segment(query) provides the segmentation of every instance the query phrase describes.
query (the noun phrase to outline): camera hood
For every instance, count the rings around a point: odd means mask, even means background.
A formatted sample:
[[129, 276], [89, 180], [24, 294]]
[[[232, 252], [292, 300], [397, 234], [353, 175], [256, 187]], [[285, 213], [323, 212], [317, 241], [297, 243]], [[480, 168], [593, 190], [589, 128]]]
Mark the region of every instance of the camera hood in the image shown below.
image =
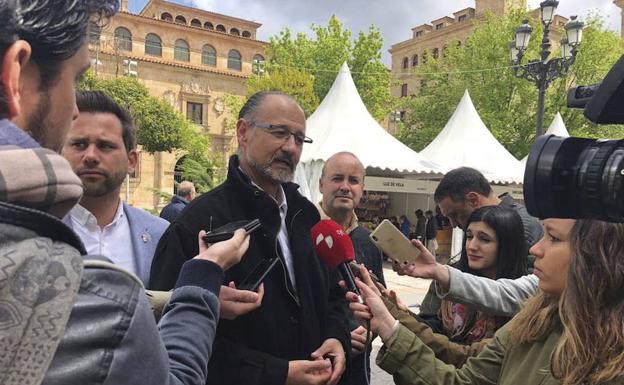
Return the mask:
[[591, 121], [597, 124], [624, 124], [624, 56], [622, 56], [611, 69], [604, 79], [587, 105], [583, 114]]

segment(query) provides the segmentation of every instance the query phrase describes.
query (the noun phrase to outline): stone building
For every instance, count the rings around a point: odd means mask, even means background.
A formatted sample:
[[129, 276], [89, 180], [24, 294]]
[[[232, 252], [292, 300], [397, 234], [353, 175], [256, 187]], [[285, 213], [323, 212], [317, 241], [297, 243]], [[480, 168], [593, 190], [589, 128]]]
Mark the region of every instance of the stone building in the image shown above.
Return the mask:
[[[224, 95], [246, 96], [245, 81], [264, 59], [264, 48], [267, 44], [256, 39], [257, 30], [262, 24], [168, 2], [163, 0], [150, 0], [138, 14], [129, 13], [127, 0], [122, 0], [121, 12], [111, 19], [102, 30], [91, 31], [89, 38], [92, 63], [98, 77], [109, 78], [120, 76], [136, 76], [149, 90], [151, 95], [166, 101], [190, 120], [211, 139], [212, 151], [221, 154], [225, 162], [236, 146], [235, 134], [227, 123], [233, 118], [225, 109]], [[129, 185], [122, 190], [122, 197], [135, 206], [151, 209], [156, 209], [164, 203], [154, 192], [159, 191], [173, 193], [176, 167], [184, 154], [178, 153], [161, 153], [151, 154], [141, 151], [138, 171], [129, 178]]]
[[[412, 38], [392, 45], [389, 51], [391, 55], [391, 71], [393, 78], [398, 84], [392, 87], [392, 95], [399, 97], [405, 97], [417, 94], [420, 85], [419, 80], [413, 75], [413, 69], [427, 61], [429, 57], [436, 58], [443, 54], [443, 50], [446, 45], [451, 43], [458, 44], [464, 44], [466, 40], [472, 33], [475, 27], [473, 21], [484, 17], [487, 11], [501, 16], [513, 9], [526, 9], [526, 0], [475, 0], [475, 8], [469, 7], [453, 13], [453, 17], [445, 16], [427, 23], [412, 28]], [[566, 18], [556, 15], [552, 25], [563, 26], [567, 22]], [[559, 35], [555, 31], [551, 36], [554, 42], [559, 40]], [[533, 18], [539, 18], [539, 9], [532, 11]], [[391, 124], [388, 129], [392, 132], [393, 128]]]

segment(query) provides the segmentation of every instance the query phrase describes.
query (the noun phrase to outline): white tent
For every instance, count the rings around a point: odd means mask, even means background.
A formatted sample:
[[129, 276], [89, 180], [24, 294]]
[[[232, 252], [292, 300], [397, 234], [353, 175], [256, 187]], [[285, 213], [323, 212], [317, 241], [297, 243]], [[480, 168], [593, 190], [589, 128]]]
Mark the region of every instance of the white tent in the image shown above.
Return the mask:
[[[554, 135], [564, 137], [569, 137], [569, 133], [560, 114], [561, 113], [557, 113], [554, 118], [544, 135]], [[521, 160], [522, 165], [526, 165], [527, 159], [528, 159], [528, 155]]]
[[451, 169], [461, 167], [472, 167], [483, 173], [490, 182], [499, 183], [522, 183], [524, 168], [522, 164], [498, 142], [480, 118], [467, 91], [466, 91], [455, 111], [444, 128], [428, 146], [420, 152], [421, 156]]
[[425, 159], [384, 130], [370, 114], [361, 99], [352, 78], [348, 66], [344, 62], [331, 88], [317, 109], [307, 120], [306, 135], [313, 139], [314, 143], [305, 145], [295, 176], [295, 182], [301, 186], [300, 192], [314, 202], [320, 201], [320, 193], [318, 189], [318, 182], [323, 164], [332, 155], [341, 151], [353, 152], [361, 161], [366, 168], [370, 167], [402, 173], [410, 173], [443, 174], [447, 169]]

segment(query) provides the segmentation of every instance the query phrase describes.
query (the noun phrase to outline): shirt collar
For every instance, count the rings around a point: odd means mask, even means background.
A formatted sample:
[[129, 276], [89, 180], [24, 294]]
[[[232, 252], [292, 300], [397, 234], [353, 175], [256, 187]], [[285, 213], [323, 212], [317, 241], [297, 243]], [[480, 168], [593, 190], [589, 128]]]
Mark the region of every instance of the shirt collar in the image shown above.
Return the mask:
[[[268, 194], [276, 203], [277, 204], [280, 211], [286, 211], [287, 209], [287, 203], [285, 197], [285, 193], [281, 184], [280, 183], [279, 188], [277, 194], [277, 199], [272, 196]], [[266, 192], [250, 178], [246, 175], [242, 168], [239, 166], [238, 168], [241, 173], [246, 176], [249, 181], [250, 185], [260, 190]]]
[[[89, 211], [85, 208], [79, 204], [75, 205], [70, 212], [70, 217], [80, 225], [85, 226], [92, 224], [97, 225], [97, 218]], [[112, 222], [108, 226], [115, 225], [120, 219], [124, 217], [123, 203], [120, 198], [118, 207], [115, 215]]]
[[[358, 224], [358, 219], [356, 214], [354, 210], [352, 213], [351, 219], [349, 224], [345, 230], [347, 234], [349, 234], [358, 227], [359, 223]], [[316, 206], [319, 212], [321, 219], [321, 220], [328, 219], [332, 220], [332, 218], [326, 213], [322, 207], [322, 202], [317, 202]]]
[[40, 146], [35, 140], [24, 131], [17, 127], [12, 122], [7, 119], [0, 119], [0, 145], [14, 145], [23, 148], [39, 148]]

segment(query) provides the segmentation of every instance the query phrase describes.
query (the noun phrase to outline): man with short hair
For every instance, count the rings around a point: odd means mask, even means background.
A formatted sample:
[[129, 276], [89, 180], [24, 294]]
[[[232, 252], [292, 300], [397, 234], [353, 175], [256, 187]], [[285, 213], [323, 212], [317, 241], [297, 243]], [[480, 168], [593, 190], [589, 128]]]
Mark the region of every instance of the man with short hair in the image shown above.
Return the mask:
[[345, 320], [347, 316], [345, 303], [335, 274], [324, 265], [313, 249], [310, 230], [319, 221], [319, 214], [313, 204], [298, 193], [298, 186], [291, 182], [305, 142], [312, 142], [305, 134], [305, 115], [300, 106], [290, 96], [277, 92], [261, 92], [251, 96], [239, 112], [236, 131], [239, 146], [238, 153], [230, 158], [227, 178], [224, 183], [192, 201], [161, 238], [153, 263], [149, 287], [158, 290], [167, 290], [172, 287], [182, 264], [197, 248], [195, 234], [202, 229], [214, 229], [234, 221], [260, 219], [261, 227], [251, 234], [251, 245], [241, 263], [226, 274], [226, 280], [240, 284], [259, 263], [266, 259], [278, 258], [277, 263], [264, 279], [265, 295], [261, 307], [232, 321], [220, 321], [214, 353], [209, 367], [210, 377], [208, 384], [245, 384], [249, 385], [272, 384], [337, 384], [346, 366], [346, 351], [350, 351], [349, 332]]
[[529, 247], [535, 244], [542, 237], [543, 229], [539, 221], [528, 213], [524, 206], [515, 202], [511, 196], [506, 193], [500, 196], [496, 195], [487, 180], [482, 173], [475, 169], [467, 167], [462, 167], [450, 171], [443, 177], [434, 193], [434, 199], [440, 208], [442, 214], [450, 220], [452, 226], [465, 229], [468, 220], [473, 211], [480, 207], [496, 205], [512, 208], [519, 214], [522, 220], [526, 239]]
[[425, 241], [426, 233], [426, 224], [427, 220], [424, 215], [423, 210], [419, 209], [418, 209], [414, 212], [417, 219], [416, 223], [415, 232], [416, 239], [420, 239], [423, 243]]
[[171, 202], [164, 207], [160, 213], [160, 217], [166, 220], [171, 223], [175, 220], [188, 204], [191, 201], [195, 198], [196, 193], [195, 188], [192, 182], [188, 181], [183, 181], [179, 183], [177, 190], [177, 194], [171, 198]]
[[83, 185], [83, 195], [78, 205], [74, 206], [63, 221], [78, 234], [89, 254], [105, 256], [128, 271], [137, 275], [143, 283], [147, 284], [154, 252], [159, 239], [168, 226], [168, 222], [145, 211], [128, 205], [120, 199], [120, 189], [128, 173], [134, 171], [138, 161], [134, 123], [129, 113], [103, 92], [97, 91], [77, 92], [76, 101], [80, 113], [69, 131], [61, 153], [69, 162], [72, 168], [81, 180]]
[[81, 241], [60, 219], [79, 201], [83, 190], [82, 184], [66, 160], [51, 149], [60, 150], [71, 122], [79, 115], [75, 100], [75, 84], [90, 65], [86, 40], [88, 23], [104, 21], [117, 12], [119, 4], [113, 0], [0, 0], [0, 240], [0, 270], [3, 274], [0, 288], [1, 328], [0, 381], [4, 384], [37, 385], [42, 384], [131, 384], [204, 385], [207, 377], [207, 362], [210, 356], [219, 312], [217, 297], [224, 270], [239, 261], [248, 244], [248, 237], [240, 230], [232, 240], [207, 247], [199, 242], [200, 252], [184, 266], [158, 328], [140, 282], [118, 266], [93, 256], [87, 256]]
[[[322, 219], [331, 219], [340, 224], [349, 235], [353, 243], [356, 261], [364, 265], [378, 277], [381, 283], [385, 286], [385, 281], [383, 275], [383, 258], [381, 252], [370, 239], [370, 231], [359, 225], [355, 210], [363, 195], [364, 187], [365, 168], [357, 156], [349, 152], [340, 152], [331, 156], [324, 164], [319, 183], [319, 188], [322, 195], [322, 200], [317, 206]], [[370, 382], [370, 347], [366, 349], [367, 330], [362, 326], [358, 325], [353, 318], [349, 316], [350, 322], [352, 351], [351, 384], [365, 384]], [[362, 353], [366, 350], [366, 355]]]

